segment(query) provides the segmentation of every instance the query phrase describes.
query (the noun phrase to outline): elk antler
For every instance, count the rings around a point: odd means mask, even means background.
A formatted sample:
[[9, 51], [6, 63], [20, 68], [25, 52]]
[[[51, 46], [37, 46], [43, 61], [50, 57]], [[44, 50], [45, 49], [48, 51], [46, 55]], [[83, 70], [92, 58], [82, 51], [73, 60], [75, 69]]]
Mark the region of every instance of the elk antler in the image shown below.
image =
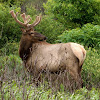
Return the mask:
[[28, 15], [27, 17], [25, 13], [24, 13], [20, 16], [22, 17], [25, 24], [27, 25], [31, 20], [30, 16]]
[[27, 17], [25, 13], [24, 12], [21, 16], [24, 22], [23, 24], [22, 22], [18, 20], [17, 15], [18, 13], [15, 14], [13, 10], [11, 10], [10, 13], [15, 20], [16, 22], [25, 27], [33, 27], [39, 24], [41, 20], [41, 17], [39, 16], [37, 16], [35, 22], [34, 22], [31, 24], [28, 23], [31, 21], [31, 17], [28, 15]]
[[35, 22], [34, 23], [29, 25], [31, 27], [33, 27], [39, 24], [41, 20], [41, 16], [37, 16]]

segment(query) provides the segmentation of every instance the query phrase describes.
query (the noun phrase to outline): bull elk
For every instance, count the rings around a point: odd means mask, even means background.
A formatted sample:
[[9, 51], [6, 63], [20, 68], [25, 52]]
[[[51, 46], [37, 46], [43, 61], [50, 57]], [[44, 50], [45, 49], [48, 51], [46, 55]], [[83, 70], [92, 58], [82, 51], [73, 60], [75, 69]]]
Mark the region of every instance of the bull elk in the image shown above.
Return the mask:
[[17, 23], [18, 23], [24, 27], [22, 30], [22, 36], [20, 41], [19, 54], [25, 66], [29, 71], [34, 73], [35, 70], [37, 74], [41, 71], [44, 70], [52, 72], [56, 72], [60, 70], [65, 71], [63, 70], [67, 70], [69, 73], [73, 78], [75, 80], [79, 87], [80, 89], [82, 86], [81, 71], [83, 63], [85, 59], [86, 55], [86, 51], [83, 46], [80, 45], [80, 44], [69, 42], [70, 43], [65, 43], [51, 44], [46, 42], [46, 37], [43, 35], [35, 31], [34, 32], [34, 27], [40, 23], [41, 19], [41, 17], [39, 16], [37, 16], [35, 22], [34, 22], [31, 24], [28, 23], [32, 20], [31, 19], [29, 15], [27, 17], [25, 13], [24, 12], [21, 16], [24, 22], [19, 21], [17, 17], [17, 12], [16, 15], [12, 9], [10, 12], [10, 13]]

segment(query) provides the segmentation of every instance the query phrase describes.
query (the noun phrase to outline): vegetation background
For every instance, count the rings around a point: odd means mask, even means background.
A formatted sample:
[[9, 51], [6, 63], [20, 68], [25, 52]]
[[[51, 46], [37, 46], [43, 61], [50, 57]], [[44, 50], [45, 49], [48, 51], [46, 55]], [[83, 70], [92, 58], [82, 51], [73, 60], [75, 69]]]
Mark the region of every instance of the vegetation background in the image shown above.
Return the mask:
[[[0, 0], [0, 99], [5, 100], [100, 100], [100, 0]], [[23, 65], [21, 60], [18, 55], [18, 51], [19, 43], [21, 36], [21, 32], [20, 27], [13, 19], [9, 13], [9, 12], [12, 8], [15, 12], [23, 13], [24, 12], [27, 14], [31, 15], [32, 19], [31, 23], [35, 20], [36, 16], [42, 14], [42, 19], [41, 23], [37, 26], [36, 25], [36, 30], [41, 33], [48, 37], [48, 42], [51, 43], [58, 43], [75, 42], [80, 44], [84, 46], [87, 51], [87, 56], [84, 65], [83, 64], [82, 76], [84, 87], [84, 88], [78, 90], [75, 88], [71, 88], [65, 89], [65, 87], [61, 84], [59, 90], [52, 88], [48, 82], [46, 81], [38, 87], [35, 86], [32, 81], [33, 77], [23, 68]], [[22, 20], [19, 15], [18, 17], [21, 21]]]

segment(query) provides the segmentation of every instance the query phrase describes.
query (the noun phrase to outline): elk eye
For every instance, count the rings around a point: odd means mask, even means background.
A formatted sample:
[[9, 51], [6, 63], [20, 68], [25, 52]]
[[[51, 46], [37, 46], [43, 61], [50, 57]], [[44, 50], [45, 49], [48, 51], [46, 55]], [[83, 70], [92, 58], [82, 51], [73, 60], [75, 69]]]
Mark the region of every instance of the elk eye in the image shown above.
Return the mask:
[[33, 35], [32, 31], [30, 34], [29, 32], [29, 35]]
[[30, 33], [31, 36], [34, 36], [34, 33]]

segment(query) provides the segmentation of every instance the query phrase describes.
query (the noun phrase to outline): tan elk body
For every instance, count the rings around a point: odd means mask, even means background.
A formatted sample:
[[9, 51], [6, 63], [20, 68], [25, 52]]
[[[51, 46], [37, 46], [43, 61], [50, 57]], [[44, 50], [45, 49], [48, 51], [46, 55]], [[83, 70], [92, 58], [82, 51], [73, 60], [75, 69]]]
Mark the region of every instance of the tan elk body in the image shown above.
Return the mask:
[[82, 87], [81, 70], [82, 66], [86, 56], [86, 52], [84, 48], [84, 47], [79, 44], [75, 43], [64, 43], [54, 44], [50, 44], [46, 42], [46, 37], [43, 35], [34, 31], [33, 27], [40, 23], [41, 17], [37, 16], [36, 20], [33, 24], [29, 24], [30, 20], [30, 16], [26, 16], [25, 14], [22, 14], [22, 16], [24, 23], [23, 23], [18, 20], [16, 15], [13, 10], [10, 12], [12, 16], [16, 21], [18, 23], [25, 27], [25, 29], [22, 29], [23, 34], [22, 35], [20, 42], [19, 54], [23, 61], [27, 70], [34, 73], [35, 70], [37, 74], [38, 73], [43, 70], [49, 71], [52, 72], [56, 72], [60, 70], [63, 71], [63, 70], [67, 70], [70, 74], [75, 80], [79, 86], [80, 87]]

